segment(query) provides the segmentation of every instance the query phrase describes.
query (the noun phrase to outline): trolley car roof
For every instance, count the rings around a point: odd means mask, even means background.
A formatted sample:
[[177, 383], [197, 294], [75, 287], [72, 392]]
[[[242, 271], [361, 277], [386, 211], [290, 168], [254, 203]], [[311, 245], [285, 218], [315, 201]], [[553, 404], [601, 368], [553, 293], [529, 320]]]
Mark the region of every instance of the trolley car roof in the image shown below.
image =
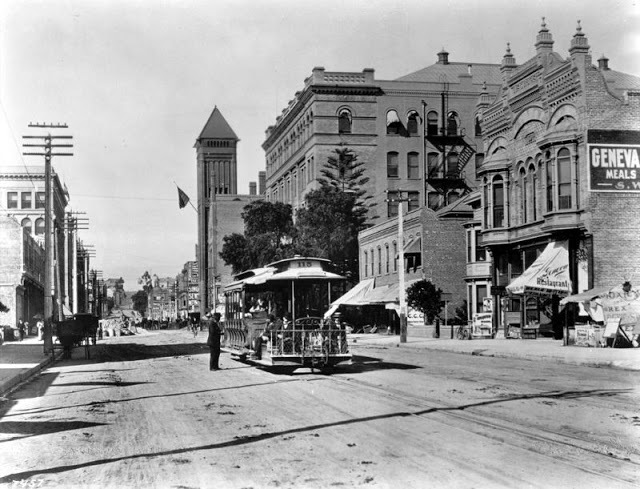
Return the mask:
[[346, 278], [325, 269], [332, 263], [327, 259], [307, 257], [296, 257], [278, 261], [270, 264], [265, 267], [244, 271], [234, 277], [235, 281], [225, 286], [225, 290], [228, 291], [240, 288], [246, 285], [260, 285], [268, 282], [281, 281], [306, 280], [319, 280], [323, 281], [332, 280], [343, 280]]

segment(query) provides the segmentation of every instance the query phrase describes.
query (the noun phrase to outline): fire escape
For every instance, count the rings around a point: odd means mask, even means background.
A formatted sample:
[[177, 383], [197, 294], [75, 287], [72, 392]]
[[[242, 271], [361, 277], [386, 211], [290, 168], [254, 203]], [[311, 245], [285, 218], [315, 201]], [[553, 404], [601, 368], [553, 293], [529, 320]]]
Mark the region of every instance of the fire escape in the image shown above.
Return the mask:
[[[431, 146], [437, 150], [437, 160], [428, 160], [425, 180], [427, 200], [426, 204], [433, 210], [437, 210], [454, 202], [471, 190], [466, 182], [464, 170], [467, 164], [476, 152], [474, 148], [468, 143], [455, 113], [449, 111], [448, 107], [449, 89], [449, 82], [443, 82], [443, 89], [441, 93], [441, 119], [439, 127], [428, 124], [425, 138]], [[427, 154], [433, 154], [426, 147]]]

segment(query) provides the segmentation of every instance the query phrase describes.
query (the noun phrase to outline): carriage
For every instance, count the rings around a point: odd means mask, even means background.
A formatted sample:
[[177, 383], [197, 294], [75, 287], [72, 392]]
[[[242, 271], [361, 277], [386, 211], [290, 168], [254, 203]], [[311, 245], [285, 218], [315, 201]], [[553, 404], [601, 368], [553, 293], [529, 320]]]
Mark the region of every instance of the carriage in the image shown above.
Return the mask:
[[[225, 287], [225, 318], [223, 322], [224, 336], [223, 349], [239, 359], [263, 366], [285, 370], [292, 370], [303, 367], [327, 371], [338, 365], [349, 365], [352, 359], [348, 346], [346, 330], [324, 316], [332, 300], [342, 294], [345, 278], [330, 271], [331, 262], [325, 259], [296, 256], [269, 264], [265, 267], [246, 271], [236, 275], [234, 281]], [[270, 316], [288, 319], [279, 328], [265, 330]]]

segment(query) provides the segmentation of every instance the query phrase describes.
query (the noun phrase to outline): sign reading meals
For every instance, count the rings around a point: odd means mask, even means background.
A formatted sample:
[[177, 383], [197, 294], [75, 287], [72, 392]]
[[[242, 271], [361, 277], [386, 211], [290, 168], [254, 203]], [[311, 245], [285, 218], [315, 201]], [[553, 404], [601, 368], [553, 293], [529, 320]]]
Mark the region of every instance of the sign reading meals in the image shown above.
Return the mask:
[[590, 190], [599, 191], [640, 192], [640, 145], [614, 144], [588, 144], [589, 164]]

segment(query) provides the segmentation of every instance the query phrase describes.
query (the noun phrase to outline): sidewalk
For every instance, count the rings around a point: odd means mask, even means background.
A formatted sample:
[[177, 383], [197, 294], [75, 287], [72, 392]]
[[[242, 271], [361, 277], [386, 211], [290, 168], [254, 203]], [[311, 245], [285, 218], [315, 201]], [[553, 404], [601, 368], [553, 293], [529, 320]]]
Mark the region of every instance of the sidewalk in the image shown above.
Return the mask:
[[349, 342], [353, 349], [358, 348], [406, 348], [428, 350], [436, 350], [473, 355], [494, 357], [517, 358], [540, 361], [546, 361], [576, 365], [613, 368], [629, 370], [640, 370], [640, 348], [593, 348], [577, 346], [563, 346], [562, 340], [555, 340], [548, 338], [540, 338], [533, 340], [511, 339], [487, 339], [467, 340], [408, 337], [406, 343], [400, 343], [399, 335], [365, 334], [354, 334], [349, 336]]
[[[50, 355], [44, 355], [43, 342], [34, 337], [29, 337], [21, 342], [16, 341], [6, 342], [0, 345], [0, 397], [3, 397], [15, 387], [38, 373], [49, 365], [54, 361]], [[60, 355], [61, 351], [56, 354]]]

